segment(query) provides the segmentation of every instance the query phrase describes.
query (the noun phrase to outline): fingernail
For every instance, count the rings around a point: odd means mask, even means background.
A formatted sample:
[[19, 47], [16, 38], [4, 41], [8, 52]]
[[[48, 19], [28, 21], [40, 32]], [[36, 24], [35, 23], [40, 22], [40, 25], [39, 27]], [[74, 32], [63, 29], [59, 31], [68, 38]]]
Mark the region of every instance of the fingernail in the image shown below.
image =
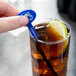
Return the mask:
[[20, 24], [21, 26], [25, 26], [28, 22], [28, 18], [24, 16], [21, 16], [20, 19]]

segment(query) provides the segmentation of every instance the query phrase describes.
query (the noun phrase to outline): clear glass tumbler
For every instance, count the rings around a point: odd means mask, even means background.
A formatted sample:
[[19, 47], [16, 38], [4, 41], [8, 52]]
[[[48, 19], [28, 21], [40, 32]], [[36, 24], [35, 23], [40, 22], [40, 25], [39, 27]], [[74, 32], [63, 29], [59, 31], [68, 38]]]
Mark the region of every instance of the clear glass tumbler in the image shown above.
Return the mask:
[[[32, 65], [33, 76], [66, 76], [67, 70], [68, 57], [69, 53], [70, 38], [71, 36], [71, 29], [69, 25], [67, 23], [63, 22], [66, 27], [66, 28], [68, 32], [68, 33], [67, 37], [64, 38], [60, 40], [54, 41], [46, 41], [47, 38], [48, 40], [46, 29], [46, 25], [52, 20], [54, 19], [42, 19], [38, 21], [37, 21], [34, 27], [39, 37], [39, 39], [35, 38], [34, 37], [30, 35], [30, 41], [31, 49]], [[49, 36], [52, 37], [52, 34]]]

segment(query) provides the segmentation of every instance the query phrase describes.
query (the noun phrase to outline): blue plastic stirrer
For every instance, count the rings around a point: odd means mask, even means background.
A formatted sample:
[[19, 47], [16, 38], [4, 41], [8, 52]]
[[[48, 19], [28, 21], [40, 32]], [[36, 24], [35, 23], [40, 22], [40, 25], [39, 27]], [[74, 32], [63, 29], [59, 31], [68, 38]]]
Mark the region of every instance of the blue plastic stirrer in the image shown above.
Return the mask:
[[29, 30], [33, 37], [34, 35], [35, 38], [39, 38], [32, 24], [32, 23], [35, 19], [36, 17], [36, 13], [32, 10], [25, 10], [21, 12], [16, 16], [18, 16], [22, 15], [27, 17], [29, 20], [28, 24], [27, 25], [27, 26]]

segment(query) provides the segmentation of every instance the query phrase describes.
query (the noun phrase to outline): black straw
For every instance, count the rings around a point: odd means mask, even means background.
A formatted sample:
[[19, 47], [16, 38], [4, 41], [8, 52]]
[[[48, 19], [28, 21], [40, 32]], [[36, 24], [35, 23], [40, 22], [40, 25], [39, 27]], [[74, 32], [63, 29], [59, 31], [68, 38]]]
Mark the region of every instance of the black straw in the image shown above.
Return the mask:
[[37, 49], [38, 49], [38, 51], [41, 55], [48, 66], [52, 72], [55, 76], [58, 76], [54, 69], [53, 68], [53, 67], [45, 55], [42, 49], [39, 44], [39, 43], [36, 42], [36, 45], [34, 41], [33, 39], [34, 44], [35, 44]]

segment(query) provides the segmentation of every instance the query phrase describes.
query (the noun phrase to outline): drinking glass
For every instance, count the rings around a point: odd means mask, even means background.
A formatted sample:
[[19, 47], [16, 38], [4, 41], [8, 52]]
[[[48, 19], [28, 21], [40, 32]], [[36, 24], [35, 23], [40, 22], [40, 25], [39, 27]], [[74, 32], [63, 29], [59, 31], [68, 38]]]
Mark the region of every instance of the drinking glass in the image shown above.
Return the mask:
[[[36, 22], [34, 27], [39, 37], [39, 39], [36, 38], [31, 35], [30, 36], [31, 53], [32, 61], [32, 68], [33, 76], [66, 76], [67, 70], [68, 59], [69, 51], [70, 40], [71, 34], [71, 30], [70, 26], [66, 23], [62, 21], [64, 24], [68, 32], [68, 33], [67, 37], [64, 38], [60, 40], [55, 41], [51, 41], [47, 40], [46, 42], [46, 39], [48, 39], [46, 29], [47, 27], [46, 26], [51, 20], [55, 20], [54, 19], [50, 19], [49, 17], [48, 19], [44, 18], [46, 19], [41, 19]], [[52, 34], [50, 34], [50, 37], [52, 37]]]

